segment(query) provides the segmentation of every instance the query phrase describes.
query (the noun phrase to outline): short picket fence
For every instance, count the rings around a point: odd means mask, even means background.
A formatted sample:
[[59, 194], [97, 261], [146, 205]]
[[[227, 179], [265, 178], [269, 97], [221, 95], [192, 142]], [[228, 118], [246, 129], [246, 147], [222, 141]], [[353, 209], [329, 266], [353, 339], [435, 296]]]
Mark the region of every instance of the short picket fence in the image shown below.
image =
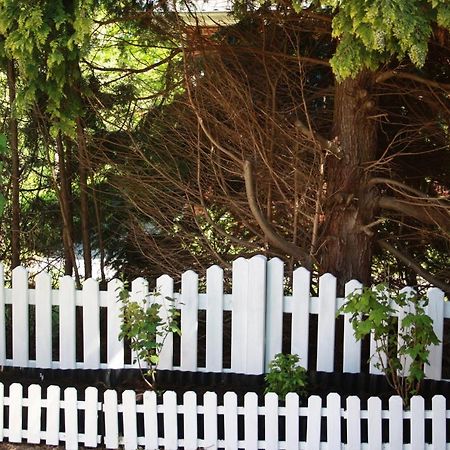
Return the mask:
[[[369, 398], [366, 408], [362, 408], [359, 397], [352, 396], [345, 399], [345, 408], [341, 403], [341, 397], [334, 393], [328, 395], [324, 404], [319, 396], [310, 396], [304, 406], [297, 394], [290, 393], [282, 403], [274, 393], [265, 394], [263, 405], [258, 405], [258, 396], [254, 393], [245, 394], [243, 404], [239, 404], [237, 395], [232, 392], [226, 393], [220, 402], [215, 392], [207, 392], [200, 398], [193, 392], [184, 393], [182, 402], [178, 404], [176, 392], [164, 392], [161, 402], [154, 392], [147, 391], [139, 401], [134, 391], [124, 391], [120, 398], [114, 390], [107, 390], [101, 398], [96, 388], [88, 387], [80, 398], [75, 388], [67, 388], [62, 392], [58, 386], [48, 386], [44, 399], [39, 385], [29, 385], [26, 397], [20, 384], [10, 385], [8, 397], [3, 395], [4, 389], [0, 383], [0, 412], [7, 406], [9, 415], [8, 427], [0, 427], [0, 436], [12, 443], [20, 443], [57, 445], [63, 442], [67, 450], [77, 450], [81, 445], [94, 448], [101, 445], [109, 449], [135, 450], [139, 448], [176, 450], [219, 449], [235, 450], [240, 449], [321, 449], [335, 450], [343, 448], [355, 450], [366, 449], [449, 449], [446, 438], [446, 422], [450, 417], [450, 411], [446, 409], [446, 398], [440, 395], [433, 397], [431, 410], [425, 410], [424, 399], [418, 396], [412, 398], [410, 410], [404, 410], [400, 396], [391, 396], [387, 410], [382, 408], [382, 401], [376, 397]], [[408, 433], [405, 433], [404, 422], [409, 422]]]

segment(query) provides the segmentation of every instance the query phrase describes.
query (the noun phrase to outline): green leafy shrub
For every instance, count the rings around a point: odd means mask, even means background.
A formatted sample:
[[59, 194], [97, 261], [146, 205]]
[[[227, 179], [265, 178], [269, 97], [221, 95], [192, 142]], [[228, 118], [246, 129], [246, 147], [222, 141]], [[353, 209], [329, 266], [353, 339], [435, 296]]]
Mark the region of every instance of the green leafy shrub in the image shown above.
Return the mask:
[[[130, 299], [129, 292], [125, 289], [120, 290], [120, 298], [122, 302], [120, 317], [122, 319], [121, 330], [119, 338], [128, 340], [130, 347], [135, 353], [140, 367], [143, 361], [148, 366], [148, 370], [143, 374], [144, 378], [153, 390], [156, 383], [156, 372], [160, 357], [160, 354], [167, 336], [171, 333], [182, 334], [178, 324], [179, 312], [175, 307], [174, 300], [167, 296], [162, 303], [149, 303], [146, 297], [142, 302], [135, 301]], [[160, 313], [161, 308], [167, 308], [167, 319], [162, 319]], [[161, 295], [156, 292], [153, 296]]]
[[[399, 293], [389, 289], [384, 283], [371, 288], [365, 288], [361, 291], [353, 293], [347, 297], [346, 302], [341, 308], [339, 312], [349, 313], [355, 336], [358, 341], [373, 333], [376, 344], [375, 353], [378, 357], [378, 362], [374, 365], [383, 372], [389, 384], [402, 398], [405, 405], [409, 404], [410, 397], [420, 391], [421, 382], [424, 378], [424, 365], [428, 364], [429, 346], [438, 344], [439, 340], [434, 332], [432, 319], [424, 313], [428, 299], [414, 293]], [[395, 315], [395, 310], [406, 308], [407, 312], [401, 320], [400, 325]]]
[[295, 392], [301, 395], [306, 395], [307, 377], [307, 373], [306, 369], [299, 365], [300, 359], [298, 355], [294, 354], [288, 354], [278, 353], [269, 364], [269, 372], [265, 375], [265, 379], [267, 386], [264, 392], [274, 392], [281, 397], [285, 397], [288, 392]]

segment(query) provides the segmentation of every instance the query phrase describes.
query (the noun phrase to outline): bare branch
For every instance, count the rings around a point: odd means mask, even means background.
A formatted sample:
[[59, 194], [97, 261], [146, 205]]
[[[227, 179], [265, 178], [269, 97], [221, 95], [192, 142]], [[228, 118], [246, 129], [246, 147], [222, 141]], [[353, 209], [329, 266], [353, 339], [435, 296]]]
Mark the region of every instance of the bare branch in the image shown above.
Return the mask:
[[408, 73], [404, 72], [400, 72], [395, 70], [384, 72], [377, 76], [375, 80], [377, 83], [381, 83], [395, 77], [409, 80], [414, 81], [427, 86], [431, 88], [436, 88], [441, 89], [448, 92], [450, 91], [450, 84], [437, 82], [437, 81], [427, 79], [415, 74]]

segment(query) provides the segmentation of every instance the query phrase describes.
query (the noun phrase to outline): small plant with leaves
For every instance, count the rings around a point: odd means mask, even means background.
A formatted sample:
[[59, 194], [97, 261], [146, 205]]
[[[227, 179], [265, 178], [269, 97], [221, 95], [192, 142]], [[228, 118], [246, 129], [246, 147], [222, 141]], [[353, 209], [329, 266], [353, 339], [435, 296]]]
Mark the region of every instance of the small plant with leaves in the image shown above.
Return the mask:
[[288, 354], [278, 353], [269, 364], [269, 371], [265, 376], [266, 386], [265, 393], [274, 392], [283, 398], [290, 392], [294, 392], [300, 395], [306, 395], [307, 377], [307, 370], [299, 364], [300, 360], [299, 356], [295, 354]]
[[[375, 354], [378, 358], [375, 366], [384, 373], [389, 385], [402, 397], [405, 407], [409, 404], [410, 397], [420, 391], [421, 383], [424, 378], [424, 366], [428, 364], [429, 346], [438, 344], [439, 340], [434, 332], [432, 319], [426, 315], [425, 310], [427, 299], [412, 292], [395, 292], [382, 283], [372, 288], [364, 288], [359, 292], [354, 292], [348, 296], [345, 303], [338, 312], [349, 313], [356, 340], [361, 340], [372, 333], [376, 344]], [[401, 319], [396, 319], [396, 311], [402, 309], [406, 312]]]
[[[148, 368], [145, 374], [142, 370], [144, 379], [153, 390], [156, 384], [156, 372], [160, 358], [160, 354], [167, 336], [171, 333], [182, 334], [178, 325], [179, 311], [176, 309], [174, 300], [169, 297], [165, 297], [162, 302], [149, 302], [148, 296], [141, 301], [136, 301], [131, 299], [129, 293], [125, 288], [120, 291], [120, 299], [122, 303], [120, 317], [122, 319], [121, 330], [119, 338], [123, 340], [125, 339], [129, 342], [130, 348], [135, 352], [140, 368], [144, 362]], [[153, 299], [161, 295], [157, 292], [153, 292]], [[162, 315], [161, 312], [162, 308], [166, 308], [166, 314]]]

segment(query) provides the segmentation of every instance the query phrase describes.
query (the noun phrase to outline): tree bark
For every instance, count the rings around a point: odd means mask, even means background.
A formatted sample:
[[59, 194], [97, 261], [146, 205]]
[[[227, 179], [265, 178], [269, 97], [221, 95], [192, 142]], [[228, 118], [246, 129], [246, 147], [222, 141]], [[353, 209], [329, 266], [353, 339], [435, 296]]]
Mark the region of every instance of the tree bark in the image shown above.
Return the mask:
[[9, 141], [11, 152], [11, 184], [12, 206], [11, 235], [11, 269], [20, 265], [20, 202], [20, 165], [18, 143], [18, 122], [14, 112], [14, 105], [16, 97], [16, 74], [13, 60], [8, 60], [7, 65], [7, 79], [9, 94], [9, 104], [10, 108], [9, 123]]
[[338, 278], [340, 292], [345, 282], [351, 279], [357, 279], [366, 284], [370, 283], [370, 274], [372, 254], [374, 242], [373, 234], [365, 227], [373, 221], [376, 204], [375, 189], [367, 185], [367, 177], [363, 169], [364, 164], [375, 159], [377, 151], [377, 122], [370, 118], [375, 107], [375, 100], [370, 96], [373, 81], [371, 72], [363, 72], [352, 79], [347, 79], [336, 86], [334, 113], [334, 140], [337, 145], [337, 154], [328, 158], [326, 169], [327, 188], [324, 209], [325, 214], [322, 255], [320, 268], [322, 272], [330, 272]]

